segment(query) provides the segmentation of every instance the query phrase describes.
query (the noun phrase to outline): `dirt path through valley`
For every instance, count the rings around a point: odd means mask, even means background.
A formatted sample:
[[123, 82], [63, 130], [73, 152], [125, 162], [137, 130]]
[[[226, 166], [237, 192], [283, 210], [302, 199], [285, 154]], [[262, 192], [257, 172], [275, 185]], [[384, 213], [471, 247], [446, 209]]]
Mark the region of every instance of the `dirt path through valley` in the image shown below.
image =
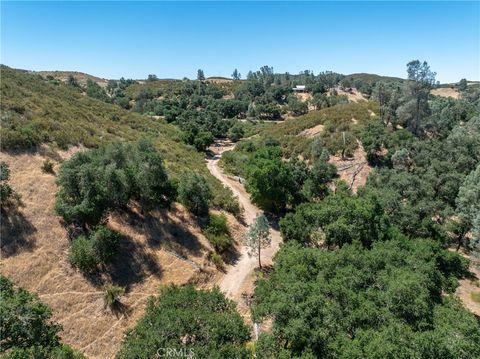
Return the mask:
[[[238, 260], [232, 265], [226, 268], [226, 273], [219, 284], [220, 289], [228, 297], [242, 305], [242, 293], [250, 291], [253, 287], [254, 278], [253, 274], [258, 262], [256, 258], [248, 256], [246, 246], [242, 245], [240, 251]], [[251, 203], [249, 194], [245, 190], [242, 184], [236, 180], [224, 174], [223, 170], [219, 167], [218, 163], [223, 152], [234, 149], [234, 145], [229, 142], [224, 142], [218, 141], [211, 148], [214, 155], [207, 159], [207, 166], [212, 175], [218, 179], [227, 187], [231, 189], [241, 205], [244, 209], [244, 218], [246, 225], [250, 224], [261, 210]], [[278, 250], [281, 239], [280, 232], [271, 227], [270, 232], [272, 241], [270, 246], [262, 251], [261, 256], [262, 264], [271, 264], [273, 257]]]

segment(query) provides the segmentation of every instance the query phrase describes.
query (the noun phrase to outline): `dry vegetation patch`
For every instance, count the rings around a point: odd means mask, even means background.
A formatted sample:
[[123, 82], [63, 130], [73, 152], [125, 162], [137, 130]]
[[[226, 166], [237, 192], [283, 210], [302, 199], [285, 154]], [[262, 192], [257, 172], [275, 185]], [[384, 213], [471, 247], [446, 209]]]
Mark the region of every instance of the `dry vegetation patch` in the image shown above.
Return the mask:
[[469, 259], [471, 263], [469, 270], [470, 272], [470, 276], [459, 280], [459, 285], [455, 293], [460, 299], [466, 308], [476, 315], [480, 317], [480, 301], [477, 299], [480, 299], [480, 271], [479, 267], [480, 265], [479, 260], [465, 254], [466, 253], [460, 253]]
[[353, 157], [343, 159], [339, 156], [331, 156], [329, 162], [334, 164], [336, 167], [341, 180], [344, 180], [355, 194], [358, 188], [365, 185], [368, 176], [372, 169], [372, 168], [368, 163], [366, 157], [366, 153], [361, 143], [357, 139], [358, 146], [354, 152]]
[[431, 94], [434, 95], [444, 97], [451, 97], [455, 99], [458, 99], [459, 97], [459, 93], [457, 89], [452, 88], [448, 87], [449, 88], [438, 88], [431, 90]]

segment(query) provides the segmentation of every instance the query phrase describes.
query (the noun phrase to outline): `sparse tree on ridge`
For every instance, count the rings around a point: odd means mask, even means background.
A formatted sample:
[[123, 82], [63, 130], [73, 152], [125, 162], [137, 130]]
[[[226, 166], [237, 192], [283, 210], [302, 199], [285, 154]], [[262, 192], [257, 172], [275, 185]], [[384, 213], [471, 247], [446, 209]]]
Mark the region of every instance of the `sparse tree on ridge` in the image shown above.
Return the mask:
[[463, 91], [467, 90], [467, 80], [464, 78], [460, 80], [458, 84], [458, 90], [462, 92]]
[[197, 80], [202, 81], [206, 80], [205, 79], [205, 76], [203, 71], [202, 69], [198, 69], [197, 74]]
[[403, 117], [404, 120], [415, 135], [419, 134], [421, 121], [429, 115], [430, 111], [428, 101], [429, 94], [435, 82], [436, 73], [431, 71], [429, 65], [425, 60], [422, 64], [419, 60], [408, 62], [407, 66], [408, 82], [407, 102], [399, 108], [399, 117]]
[[236, 68], [232, 74], [232, 76], [233, 80], [237, 81], [241, 79], [241, 74], [239, 73], [237, 69]]
[[254, 221], [249, 225], [248, 230], [246, 234], [246, 243], [248, 247], [248, 253], [250, 256], [254, 256], [258, 257], [259, 268], [262, 269], [261, 260], [261, 249], [263, 249], [270, 245], [271, 241], [269, 234], [269, 224], [267, 219], [264, 214], [258, 214]]

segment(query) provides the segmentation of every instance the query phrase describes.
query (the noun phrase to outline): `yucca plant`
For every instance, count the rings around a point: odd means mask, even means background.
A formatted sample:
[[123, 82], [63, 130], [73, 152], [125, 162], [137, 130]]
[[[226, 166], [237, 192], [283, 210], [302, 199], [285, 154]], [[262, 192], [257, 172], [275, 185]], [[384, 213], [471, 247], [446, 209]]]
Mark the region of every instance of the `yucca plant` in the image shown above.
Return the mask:
[[119, 298], [125, 293], [125, 289], [124, 288], [117, 285], [111, 284], [106, 284], [104, 288], [104, 297], [105, 305], [111, 308], [114, 306], [118, 303], [119, 303]]

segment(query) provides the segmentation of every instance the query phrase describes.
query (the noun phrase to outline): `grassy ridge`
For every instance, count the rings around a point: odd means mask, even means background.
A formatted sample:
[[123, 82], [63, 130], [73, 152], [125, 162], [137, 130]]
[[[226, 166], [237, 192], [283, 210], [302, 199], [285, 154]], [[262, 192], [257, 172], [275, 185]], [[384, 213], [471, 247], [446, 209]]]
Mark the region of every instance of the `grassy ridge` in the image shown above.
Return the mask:
[[165, 161], [165, 165], [172, 177], [177, 177], [186, 170], [193, 170], [205, 175], [215, 191], [215, 204], [225, 207], [232, 199], [231, 195], [208, 171], [204, 163], [204, 156], [182, 143], [180, 136], [180, 132], [176, 127], [161, 120], [157, 120], [121, 109], [120, 107], [87, 97], [75, 89], [65, 84], [51, 84], [39, 75], [16, 70], [1, 65], [1, 115], [2, 125], [0, 131], [2, 150], [30, 149], [44, 143], [56, 147], [65, 148], [69, 146], [82, 144], [86, 147], [93, 148], [107, 143], [119, 141], [133, 141], [141, 137], [151, 138], [162, 154]]

